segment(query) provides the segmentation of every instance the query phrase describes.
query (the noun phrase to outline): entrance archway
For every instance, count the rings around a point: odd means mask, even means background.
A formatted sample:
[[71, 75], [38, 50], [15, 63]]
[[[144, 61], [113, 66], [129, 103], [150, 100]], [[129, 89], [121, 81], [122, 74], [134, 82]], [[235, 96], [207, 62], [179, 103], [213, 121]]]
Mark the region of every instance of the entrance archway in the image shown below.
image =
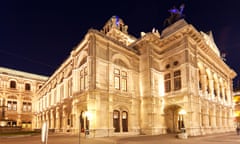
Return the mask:
[[165, 114], [165, 120], [167, 128], [167, 132], [170, 133], [174, 133], [179, 132], [179, 115], [178, 113], [181, 108], [179, 105], [171, 105], [167, 106], [164, 110]]

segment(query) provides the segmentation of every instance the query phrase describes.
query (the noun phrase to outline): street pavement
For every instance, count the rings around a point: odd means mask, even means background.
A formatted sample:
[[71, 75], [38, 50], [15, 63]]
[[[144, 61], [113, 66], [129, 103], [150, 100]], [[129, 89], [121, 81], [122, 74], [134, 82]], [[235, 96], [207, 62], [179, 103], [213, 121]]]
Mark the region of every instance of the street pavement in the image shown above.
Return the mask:
[[[135, 136], [114, 137], [94, 138], [81, 138], [79, 142], [79, 136], [68, 135], [58, 134], [53, 134], [49, 135], [48, 139], [47, 144], [144, 144], [148, 143], [155, 144], [194, 144], [217, 144], [221, 143], [228, 144], [235, 144], [240, 143], [240, 135], [238, 135], [234, 132], [229, 132], [227, 133], [215, 134], [204, 136], [189, 137], [186, 139], [181, 139], [177, 138], [175, 134], [160, 135], [150, 136], [145, 135]], [[0, 137], [0, 144], [42, 144], [40, 139], [40, 135], [36, 135], [34, 136], [30, 136]]]

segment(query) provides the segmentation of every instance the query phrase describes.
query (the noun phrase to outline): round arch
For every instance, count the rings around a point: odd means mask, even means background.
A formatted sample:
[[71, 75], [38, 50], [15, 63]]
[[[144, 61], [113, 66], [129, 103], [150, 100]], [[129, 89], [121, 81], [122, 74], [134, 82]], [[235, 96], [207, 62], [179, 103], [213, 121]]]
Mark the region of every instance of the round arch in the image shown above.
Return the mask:
[[81, 65], [87, 61], [87, 59], [88, 53], [86, 51], [82, 51], [82, 52], [77, 58], [77, 63], [76, 67], [80, 67]]
[[113, 113], [112, 118], [113, 122], [114, 132], [118, 133], [121, 132], [128, 132], [129, 127], [128, 129], [129, 114], [129, 110], [127, 106], [120, 105], [116, 105], [113, 110]]
[[128, 59], [128, 58], [123, 55], [119, 54], [114, 54], [112, 57], [112, 62], [125, 67], [127, 68], [131, 68], [131, 65]]
[[170, 133], [175, 133], [180, 131], [180, 128], [184, 127], [184, 126], [183, 118], [181, 122], [180, 120], [179, 113], [183, 108], [182, 106], [174, 104], [171, 105], [169, 105], [164, 108], [165, 117], [165, 121], [167, 129], [167, 132]]

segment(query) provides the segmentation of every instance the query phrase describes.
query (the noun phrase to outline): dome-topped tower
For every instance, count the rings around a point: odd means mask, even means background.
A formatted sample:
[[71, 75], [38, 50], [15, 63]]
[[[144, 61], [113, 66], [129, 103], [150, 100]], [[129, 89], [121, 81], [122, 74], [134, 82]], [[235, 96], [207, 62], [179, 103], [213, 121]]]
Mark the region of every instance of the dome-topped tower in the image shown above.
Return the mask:
[[127, 46], [134, 42], [136, 39], [136, 38], [128, 34], [128, 30], [127, 32], [128, 26], [124, 24], [123, 20], [121, 19], [117, 16], [112, 16], [107, 22], [104, 26], [102, 30], [100, 31], [103, 33], [107, 36]]
[[103, 28], [103, 29], [102, 31], [106, 34], [113, 28], [120, 30], [122, 32], [127, 34], [128, 32], [127, 33], [128, 26], [124, 24], [123, 20], [117, 16], [112, 16], [107, 22]]

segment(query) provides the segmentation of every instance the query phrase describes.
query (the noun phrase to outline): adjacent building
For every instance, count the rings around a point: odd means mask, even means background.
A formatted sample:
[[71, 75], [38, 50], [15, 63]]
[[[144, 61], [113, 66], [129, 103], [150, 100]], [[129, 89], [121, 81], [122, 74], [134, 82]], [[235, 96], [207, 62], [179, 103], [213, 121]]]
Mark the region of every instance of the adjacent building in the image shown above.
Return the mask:
[[235, 115], [235, 121], [234, 119], [236, 127], [240, 127], [240, 93], [239, 89], [235, 91], [234, 92], [234, 100], [235, 108], [235, 112], [234, 117]]
[[0, 127], [2, 126], [15, 127], [22, 127], [20, 128], [31, 130], [32, 128], [32, 109], [33, 105], [32, 101], [35, 95], [37, 90], [43, 85], [48, 78], [48, 77], [29, 73], [16, 70], [7, 68], [0, 67], [0, 122]]
[[83, 131], [91, 137], [99, 137], [128, 134], [136, 135], [141, 134], [164, 134], [174, 132], [178, 132], [183, 129], [191, 136], [223, 132], [235, 130], [234, 125], [234, 113], [232, 81], [236, 74], [224, 61], [221, 56], [220, 52], [215, 43], [211, 32], [206, 33], [197, 30], [183, 19], [177, 21], [165, 28], [161, 33], [154, 29], [150, 32], [144, 33], [143, 31], [140, 38], [136, 38], [128, 33], [128, 27], [118, 16], [113, 16], [107, 21], [102, 30], [90, 29], [82, 40], [69, 56], [53, 74], [49, 78], [36, 93], [32, 100], [33, 117], [32, 124], [32, 129], [40, 129], [43, 123], [47, 122], [49, 129], [56, 132], [63, 132], [77, 134]]

